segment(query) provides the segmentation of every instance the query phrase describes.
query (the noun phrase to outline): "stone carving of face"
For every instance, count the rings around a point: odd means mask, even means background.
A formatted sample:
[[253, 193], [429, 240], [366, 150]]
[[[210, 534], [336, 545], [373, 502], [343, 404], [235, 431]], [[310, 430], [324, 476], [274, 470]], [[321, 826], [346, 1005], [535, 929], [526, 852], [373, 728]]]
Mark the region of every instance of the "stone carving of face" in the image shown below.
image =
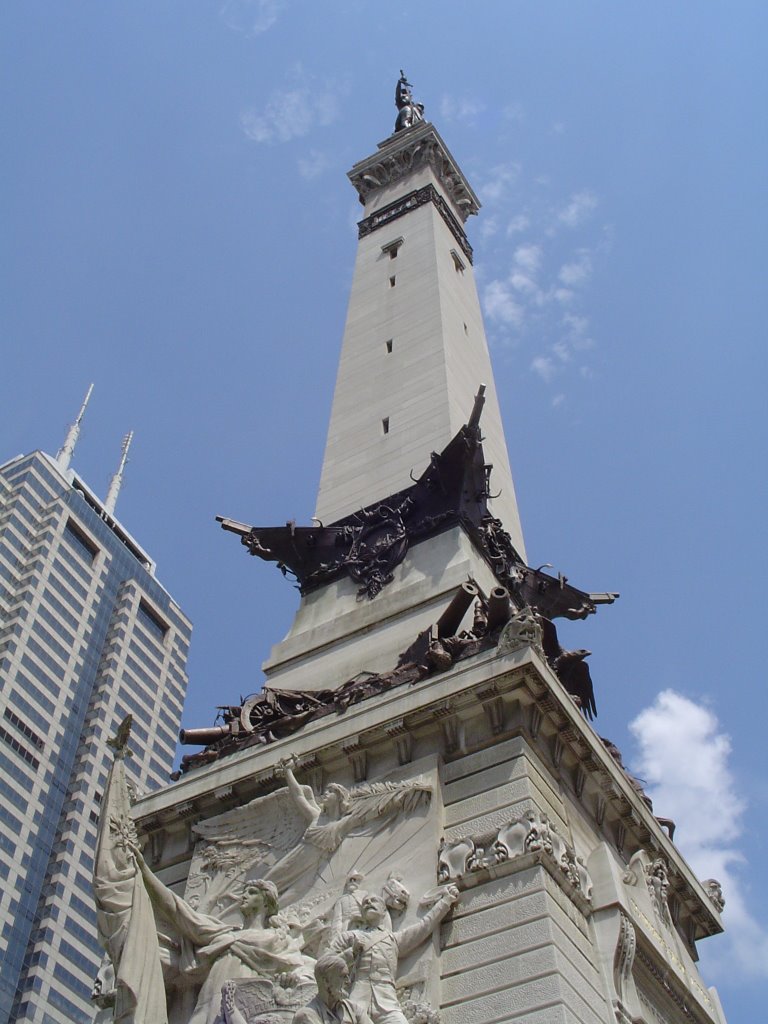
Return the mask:
[[342, 802], [341, 795], [338, 789], [333, 785], [328, 787], [322, 795], [321, 802], [321, 808], [327, 815], [332, 816], [338, 815], [341, 811], [342, 807]]
[[390, 910], [401, 913], [405, 910], [408, 905], [410, 898], [410, 894], [408, 890], [399, 878], [395, 877], [390, 877], [383, 889], [382, 894], [386, 905]]
[[357, 873], [352, 873], [347, 879], [345, 883], [344, 889], [344, 893], [351, 894], [355, 892], [359, 889], [363, 876]]
[[363, 900], [361, 908], [361, 913], [363, 920], [366, 924], [377, 925], [381, 924], [385, 919], [387, 912], [384, 901], [380, 897], [373, 895], [369, 895]]
[[262, 890], [254, 886], [246, 886], [239, 904], [241, 912], [244, 917], [251, 917], [256, 915], [264, 906], [264, 894]]
[[349, 971], [346, 965], [340, 964], [332, 967], [327, 970], [324, 977], [324, 984], [329, 997], [333, 1002], [337, 1002], [345, 997], [349, 981]]

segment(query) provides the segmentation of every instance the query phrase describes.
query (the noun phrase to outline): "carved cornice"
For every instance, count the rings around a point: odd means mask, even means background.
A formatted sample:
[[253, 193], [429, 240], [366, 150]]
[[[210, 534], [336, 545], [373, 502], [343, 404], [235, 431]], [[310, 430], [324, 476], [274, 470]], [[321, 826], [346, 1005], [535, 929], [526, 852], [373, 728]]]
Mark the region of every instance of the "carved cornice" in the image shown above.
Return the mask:
[[380, 144], [378, 153], [356, 164], [348, 175], [363, 205], [371, 193], [383, 187], [392, 185], [421, 168], [430, 167], [464, 222], [468, 216], [478, 212], [480, 205], [477, 197], [434, 127], [429, 122], [422, 122], [412, 128], [392, 136]]
[[440, 214], [470, 263], [473, 263], [473, 250], [458, 220], [453, 214], [445, 200], [433, 185], [429, 184], [421, 188], [412, 191], [358, 222], [360, 240], [379, 228], [389, 224], [417, 208], [431, 202]]

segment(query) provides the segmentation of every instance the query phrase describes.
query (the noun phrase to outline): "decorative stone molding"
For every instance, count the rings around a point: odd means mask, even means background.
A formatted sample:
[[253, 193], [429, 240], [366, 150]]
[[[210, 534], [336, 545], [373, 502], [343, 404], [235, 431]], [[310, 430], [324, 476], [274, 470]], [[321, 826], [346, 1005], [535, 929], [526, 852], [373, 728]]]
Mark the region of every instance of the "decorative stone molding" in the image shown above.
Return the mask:
[[725, 904], [721, 883], [713, 877], [702, 882], [702, 886], [719, 915], [723, 911]]
[[446, 754], [451, 754], [456, 752], [459, 747], [459, 720], [450, 702], [448, 702], [434, 709], [433, 716], [439, 723], [441, 730]]
[[595, 808], [595, 819], [596, 823], [600, 828], [603, 825], [606, 811], [606, 800], [602, 795], [598, 795], [596, 799]]
[[640, 886], [641, 880], [645, 882], [654, 912], [661, 923], [672, 929], [673, 924], [668, 901], [669, 891], [669, 870], [667, 862], [663, 857], [657, 857], [652, 860], [648, 853], [641, 849], [634, 854], [630, 860], [623, 879], [625, 884], [631, 886]]
[[433, 185], [429, 184], [419, 189], [414, 190], [358, 222], [358, 238], [362, 239], [376, 230], [389, 224], [410, 212], [428, 203], [432, 203], [444, 221], [469, 262], [473, 263], [473, 250], [461, 225], [450, 209], [445, 200]]
[[[692, 1024], [706, 1024], [703, 1016], [693, 1010], [682, 993], [672, 980], [671, 972], [667, 969], [660, 966], [642, 947], [638, 947], [636, 955], [637, 960], [654, 980], [664, 991], [666, 995], [686, 1021]], [[668, 1020], [660, 1014], [659, 1007], [645, 997], [640, 988], [638, 994], [644, 1007], [652, 1012], [653, 1016], [660, 1021]]]
[[442, 1020], [440, 1013], [432, 1008], [428, 1003], [422, 1002], [416, 1002], [412, 1000], [406, 1000], [401, 1003], [402, 1010], [405, 1017], [409, 1024], [441, 1024]]
[[539, 732], [543, 718], [542, 711], [538, 705], [532, 705], [530, 711], [529, 728], [531, 735], [534, 740], [538, 737]]
[[538, 859], [547, 866], [556, 877], [558, 873], [566, 878], [571, 887], [587, 901], [591, 899], [593, 884], [582, 858], [576, 858], [574, 850], [559, 833], [546, 814], [537, 809], [529, 811], [522, 817], [513, 819], [497, 830], [442, 842], [438, 854], [438, 880], [442, 883], [463, 880], [466, 875], [513, 861], [533, 853], [545, 855]]
[[529, 606], [514, 615], [505, 625], [500, 635], [497, 647], [498, 656], [508, 655], [527, 646], [531, 646], [544, 658], [542, 629], [534, 612]]
[[184, 801], [178, 803], [175, 808], [177, 816], [182, 819], [185, 820], [195, 815], [196, 811], [195, 805], [193, 801]]
[[492, 733], [496, 735], [500, 734], [504, 728], [504, 707], [503, 700], [496, 686], [492, 685], [486, 689], [478, 691], [477, 695], [490, 724]]
[[391, 137], [379, 146], [379, 153], [360, 162], [349, 172], [349, 178], [358, 193], [361, 203], [365, 204], [369, 194], [385, 186], [391, 186], [420, 168], [430, 167], [447, 195], [454, 205], [463, 221], [469, 216], [478, 212], [480, 205], [477, 198], [433, 126], [425, 121], [412, 130]]
[[367, 751], [357, 742], [350, 742], [344, 744], [342, 748], [351, 765], [353, 774], [354, 782], [359, 783], [364, 782], [367, 776]]
[[587, 777], [586, 772], [582, 764], [581, 763], [577, 765], [574, 777], [574, 789], [576, 796], [580, 799], [582, 795]]
[[386, 730], [387, 734], [395, 744], [398, 762], [401, 766], [411, 762], [413, 754], [413, 735], [406, 727], [402, 719], [397, 722], [389, 725]]
[[555, 769], [559, 771], [565, 746], [562, 734], [558, 734], [555, 738], [553, 750], [553, 762]]
[[636, 934], [633, 924], [625, 914], [621, 913], [620, 918], [619, 931], [614, 960], [614, 984], [621, 1008], [625, 1010], [631, 999], [630, 986], [637, 945]]

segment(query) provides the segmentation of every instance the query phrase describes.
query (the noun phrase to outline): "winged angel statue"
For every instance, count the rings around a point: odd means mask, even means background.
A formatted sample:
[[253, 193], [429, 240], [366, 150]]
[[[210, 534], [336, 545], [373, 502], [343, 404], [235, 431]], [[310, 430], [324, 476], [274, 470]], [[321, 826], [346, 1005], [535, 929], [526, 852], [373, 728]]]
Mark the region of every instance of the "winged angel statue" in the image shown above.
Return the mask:
[[[350, 789], [334, 782], [317, 796], [311, 786], [299, 784], [294, 773], [295, 759], [280, 761], [277, 770], [286, 783], [285, 787], [194, 827], [199, 837], [185, 894], [186, 900], [203, 911], [224, 914], [235, 906], [240, 885], [247, 879], [262, 878], [275, 884], [283, 907], [314, 897], [313, 902], [321, 902], [323, 894], [338, 886], [352, 868], [369, 872], [384, 862], [390, 853], [387, 842], [375, 841], [397, 815], [407, 815], [412, 827], [422, 824], [418, 809], [428, 807], [432, 787], [426, 779], [361, 784]], [[402, 827], [398, 832], [399, 846], [403, 839]]]

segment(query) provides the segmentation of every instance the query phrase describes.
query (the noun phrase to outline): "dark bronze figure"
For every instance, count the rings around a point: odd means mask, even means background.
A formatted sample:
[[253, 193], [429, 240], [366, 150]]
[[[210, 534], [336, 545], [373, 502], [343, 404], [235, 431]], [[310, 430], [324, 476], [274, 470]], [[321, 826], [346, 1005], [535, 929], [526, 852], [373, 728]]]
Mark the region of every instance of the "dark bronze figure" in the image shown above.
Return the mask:
[[408, 128], [423, 120], [423, 114], [424, 108], [423, 104], [415, 103], [412, 96], [412, 87], [406, 78], [405, 73], [401, 70], [399, 79], [396, 86], [395, 103], [398, 109], [398, 114], [395, 126], [395, 132]]

